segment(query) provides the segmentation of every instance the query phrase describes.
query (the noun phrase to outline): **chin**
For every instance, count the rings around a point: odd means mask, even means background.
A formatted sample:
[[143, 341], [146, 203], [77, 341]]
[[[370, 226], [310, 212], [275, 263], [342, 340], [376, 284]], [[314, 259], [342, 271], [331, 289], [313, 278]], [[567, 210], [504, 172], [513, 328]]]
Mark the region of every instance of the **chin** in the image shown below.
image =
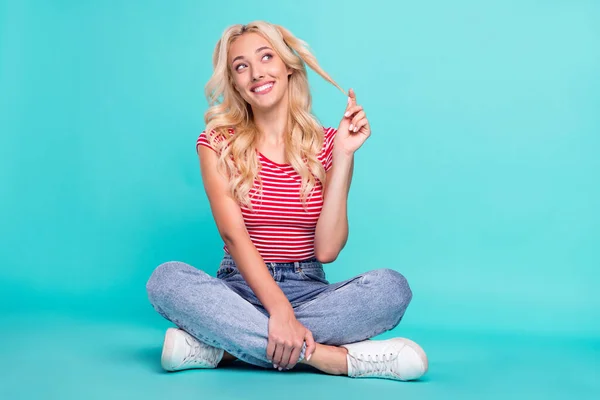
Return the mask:
[[282, 100], [282, 98], [278, 98], [274, 99], [270, 99], [267, 101], [262, 102], [258, 102], [254, 101], [249, 104], [254, 108], [261, 110], [265, 110], [266, 111], [271, 109], [278, 105]]

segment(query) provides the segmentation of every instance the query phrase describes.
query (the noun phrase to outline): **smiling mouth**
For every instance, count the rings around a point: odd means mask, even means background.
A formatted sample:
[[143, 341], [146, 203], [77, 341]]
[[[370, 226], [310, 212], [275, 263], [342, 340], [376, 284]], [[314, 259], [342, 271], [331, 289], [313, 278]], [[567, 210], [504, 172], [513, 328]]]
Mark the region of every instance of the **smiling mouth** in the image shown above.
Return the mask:
[[258, 94], [263, 94], [267, 93], [271, 90], [275, 83], [276, 82], [270, 82], [268, 83], [251, 90], [253, 93]]

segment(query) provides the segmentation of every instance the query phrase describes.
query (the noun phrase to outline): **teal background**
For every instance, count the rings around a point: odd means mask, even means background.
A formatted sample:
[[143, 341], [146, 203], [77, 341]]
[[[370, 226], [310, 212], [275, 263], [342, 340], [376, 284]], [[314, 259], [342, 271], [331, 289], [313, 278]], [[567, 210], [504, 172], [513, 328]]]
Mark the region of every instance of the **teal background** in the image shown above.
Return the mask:
[[[596, 1], [360, 1], [244, 2], [235, 0], [224, 4], [195, 1], [0, 1], [0, 337], [7, 348], [0, 372], [0, 397], [9, 398], [125, 398], [199, 394], [228, 398], [300, 398], [340, 394], [353, 398], [381, 395], [427, 398], [575, 398], [593, 398], [599, 393], [600, 323], [600, 211], [600, 4]], [[367, 270], [386, 267], [401, 271], [410, 281], [415, 296], [401, 325], [381, 337], [407, 336], [421, 343], [430, 356], [430, 372], [423, 381], [410, 384], [378, 380], [352, 380], [304, 372], [283, 374], [244, 367], [161, 375], [159, 364], [162, 336], [169, 323], [156, 314], [147, 301], [144, 285], [154, 267], [167, 260], [182, 260], [215, 275], [223, 247], [203, 190], [195, 148], [206, 105], [202, 90], [211, 73], [212, 50], [226, 26], [257, 19], [282, 24], [310, 44], [322, 67], [344, 88], [353, 87], [370, 120], [373, 135], [359, 151], [349, 200], [350, 238], [339, 259], [325, 267], [330, 281], [343, 280]], [[325, 126], [338, 126], [345, 104], [345, 96], [311, 71], [314, 112]]]

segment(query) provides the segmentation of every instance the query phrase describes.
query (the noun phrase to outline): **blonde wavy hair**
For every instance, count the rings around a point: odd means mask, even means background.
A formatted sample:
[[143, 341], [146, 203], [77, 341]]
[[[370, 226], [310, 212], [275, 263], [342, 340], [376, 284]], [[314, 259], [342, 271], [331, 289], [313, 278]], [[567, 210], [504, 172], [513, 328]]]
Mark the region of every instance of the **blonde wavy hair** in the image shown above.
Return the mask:
[[321, 68], [306, 42], [296, 37], [284, 27], [263, 21], [255, 21], [245, 25], [237, 24], [227, 28], [217, 43], [213, 55], [213, 74], [204, 88], [209, 107], [204, 116], [206, 136], [219, 155], [217, 168], [228, 177], [230, 194], [239, 204], [252, 208], [249, 194], [253, 186], [255, 179], [259, 178], [260, 188], [258, 192], [262, 193], [262, 183], [259, 176], [260, 164], [257, 157], [256, 146], [259, 132], [254, 123], [252, 109], [234, 88], [232, 72], [228, 65], [228, 55], [231, 43], [246, 32], [253, 32], [261, 35], [267, 40], [284, 63], [293, 70], [288, 82], [289, 112], [285, 142], [285, 155], [288, 162], [301, 177], [301, 202], [306, 209], [306, 199], [313, 192], [318, 180], [324, 184], [326, 179], [325, 169], [317, 158], [324, 142], [324, 132], [323, 127], [311, 112], [311, 97], [305, 63], [321, 76], [346, 94], [344, 90]]

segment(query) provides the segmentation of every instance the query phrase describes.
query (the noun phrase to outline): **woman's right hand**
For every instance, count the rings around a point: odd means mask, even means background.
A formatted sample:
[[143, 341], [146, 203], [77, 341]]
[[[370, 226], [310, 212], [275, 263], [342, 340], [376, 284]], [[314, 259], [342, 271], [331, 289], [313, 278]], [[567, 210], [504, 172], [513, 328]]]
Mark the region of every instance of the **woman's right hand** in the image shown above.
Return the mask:
[[309, 330], [296, 319], [293, 313], [278, 313], [270, 315], [268, 326], [268, 334], [267, 357], [273, 364], [275, 368], [284, 369], [292, 369], [296, 364], [300, 355], [304, 342], [306, 342], [305, 359], [309, 360], [316, 347], [311, 331]]

